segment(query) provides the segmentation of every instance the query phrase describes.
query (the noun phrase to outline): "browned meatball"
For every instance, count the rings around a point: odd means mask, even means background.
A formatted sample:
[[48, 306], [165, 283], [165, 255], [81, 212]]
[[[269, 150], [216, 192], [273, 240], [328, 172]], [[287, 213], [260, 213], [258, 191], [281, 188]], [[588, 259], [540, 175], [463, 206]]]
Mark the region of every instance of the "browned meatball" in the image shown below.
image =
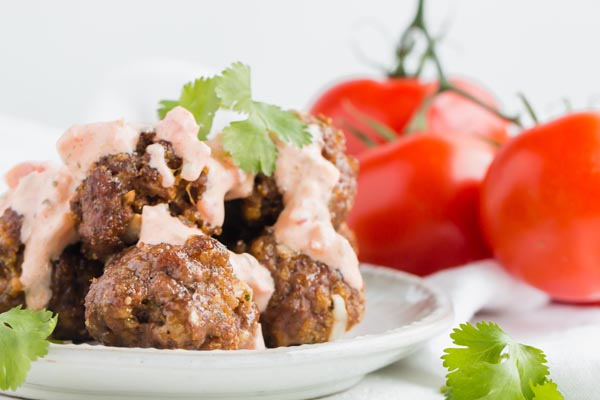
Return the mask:
[[100, 261], [87, 260], [81, 252], [81, 248], [78, 244], [67, 247], [58, 259], [52, 261], [52, 277], [51, 281], [52, 297], [48, 304], [47, 308], [59, 315], [58, 323], [52, 337], [61, 340], [67, 340], [82, 341], [91, 339], [85, 326], [85, 314], [84, 301], [89, 289], [92, 279], [101, 275], [103, 271], [103, 265]]
[[[243, 251], [249, 242], [263, 233], [263, 228], [274, 225], [284, 207], [282, 195], [279, 191], [274, 177], [258, 174], [255, 178], [253, 193], [245, 199], [226, 202], [226, 216], [222, 235], [218, 238], [235, 251]], [[333, 190], [329, 206], [332, 222], [336, 230], [340, 229], [353, 205], [356, 192], [356, 178], [358, 170], [358, 164], [357, 160], [346, 154], [345, 138], [343, 132], [334, 128], [331, 124], [331, 120], [321, 116], [316, 117], [307, 115], [302, 115], [304, 122], [308, 124], [318, 124], [322, 131], [324, 144], [322, 152], [323, 157], [336, 165], [340, 172], [340, 178]]]
[[295, 252], [277, 243], [272, 233], [268, 231], [269, 234], [262, 236], [254, 241], [250, 247], [250, 253], [270, 271], [275, 283], [275, 291], [266, 309], [260, 317], [267, 346], [274, 347], [325, 342], [329, 340], [334, 321], [332, 295], [339, 295], [344, 299], [347, 315], [346, 330], [360, 322], [364, 313], [364, 293], [350, 287], [343, 280], [341, 275], [324, 264], [313, 260], [309, 257]]
[[179, 179], [179, 171], [183, 161], [176, 156], [170, 143], [163, 141], [158, 141], [165, 149], [165, 158], [169, 167], [174, 171], [176, 182], [174, 186], [167, 188], [162, 186], [160, 173], [150, 166], [150, 155], [146, 153], [146, 148], [153, 143], [155, 133], [142, 133], [135, 152], [131, 154], [125, 153], [106, 156], [94, 164], [85, 180], [78, 188], [71, 205], [77, 224], [77, 228], [83, 243], [83, 250], [88, 257], [94, 259], [105, 259], [137, 241], [137, 232], [139, 228], [141, 209], [146, 205], [154, 205], [160, 203], [168, 203], [173, 212], [203, 227], [200, 215], [195, 206], [195, 199], [205, 190], [206, 170], [194, 183]]
[[0, 218], [0, 312], [6, 311], [25, 302], [23, 288], [19, 280], [21, 273], [21, 267], [24, 247], [20, 239], [20, 233], [23, 217], [9, 208], [3, 214]]
[[308, 117], [307, 123], [318, 123], [322, 129], [324, 142], [323, 153], [324, 158], [335, 164], [340, 172], [340, 178], [333, 191], [329, 206], [333, 225], [337, 230], [346, 219], [348, 214], [353, 207], [356, 194], [357, 186], [356, 179], [358, 171], [358, 161], [353, 157], [346, 154], [346, 144], [343, 132], [333, 127], [331, 120], [322, 116], [314, 117]]
[[[65, 249], [58, 259], [52, 261], [52, 271], [51, 284], [52, 296], [46, 308], [59, 314], [58, 324], [52, 336], [56, 339], [81, 341], [89, 338], [85, 325], [84, 310], [84, 299], [89, 287], [91, 279], [98, 276], [102, 273], [103, 265], [99, 262], [86, 260], [81, 253], [79, 245], [73, 245]], [[0, 218], [0, 312], [6, 311], [18, 305], [25, 305], [25, 297], [22, 285], [19, 280], [23, 258], [24, 245], [20, 242], [20, 231], [23, 217], [9, 207]]]
[[213, 238], [202, 236], [192, 236], [183, 246], [159, 245], [144, 245], [128, 248], [114, 258], [107, 266], [103, 276], [94, 281], [86, 298], [86, 324], [91, 335], [104, 344], [116, 346], [197, 349], [238, 349], [251, 347], [258, 322], [258, 309], [252, 301], [250, 289], [236, 278], [231, 267], [227, 250]]

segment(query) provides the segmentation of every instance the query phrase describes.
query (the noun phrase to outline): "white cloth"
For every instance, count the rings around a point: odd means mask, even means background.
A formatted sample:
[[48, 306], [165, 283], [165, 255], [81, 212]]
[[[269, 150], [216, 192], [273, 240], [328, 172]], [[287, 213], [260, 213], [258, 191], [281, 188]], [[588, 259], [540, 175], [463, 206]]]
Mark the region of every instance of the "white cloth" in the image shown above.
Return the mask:
[[[510, 276], [492, 259], [461, 267], [440, 272], [426, 278], [429, 283], [446, 292], [452, 301], [455, 309], [455, 327], [464, 322], [485, 320], [495, 322], [517, 341], [541, 348], [546, 354], [552, 377], [567, 400], [596, 400], [600, 398], [600, 382], [598, 378], [600, 369], [600, 307], [552, 303], [545, 294], [518, 281]], [[421, 351], [407, 359], [370, 375], [356, 387], [346, 392], [327, 397], [328, 400], [376, 399], [381, 400], [403, 399], [438, 400], [443, 399], [439, 389], [443, 385], [445, 373], [440, 359], [444, 349], [452, 345], [448, 333], [433, 340]]]
[[[454, 304], [456, 325], [469, 320], [487, 320], [496, 322], [516, 340], [543, 349], [547, 356], [552, 378], [557, 382], [567, 400], [600, 400], [600, 339], [600, 307], [567, 305], [553, 303], [542, 293], [510, 277], [496, 262], [489, 260], [437, 273], [427, 278], [428, 282], [446, 292]], [[186, 63], [172, 62], [158, 62], [154, 60], [123, 67], [110, 74], [90, 96], [87, 112], [80, 116], [73, 116], [73, 123], [123, 118], [133, 122], [152, 122], [156, 120], [157, 100], [176, 98], [181, 84], [215, 68], [197, 68]], [[445, 373], [440, 359], [443, 349], [451, 345], [448, 334], [444, 334], [429, 343], [423, 350], [407, 359], [370, 375], [352, 390], [326, 398], [330, 400], [393, 399], [438, 400], [443, 398], [439, 389], [443, 385]], [[0, 115], [0, 137], [4, 138], [0, 150], [0, 171], [5, 171], [24, 157], [23, 146], [27, 146], [26, 159], [57, 159], [54, 144], [58, 135], [68, 127], [60, 130]], [[216, 121], [215, 126], [223, 125], [224, 121]]]

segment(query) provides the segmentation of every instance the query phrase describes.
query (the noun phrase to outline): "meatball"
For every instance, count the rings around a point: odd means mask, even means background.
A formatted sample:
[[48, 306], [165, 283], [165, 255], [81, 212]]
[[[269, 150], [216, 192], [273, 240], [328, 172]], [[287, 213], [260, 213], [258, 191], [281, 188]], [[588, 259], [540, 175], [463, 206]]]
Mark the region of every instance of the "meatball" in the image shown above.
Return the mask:
[[277, 243], [271, 231], [267, 229], [267, 234], [256, 239], [250, 246], [250, 253], [270, 271], [275, 283], [275, 291], [266, 309], [261, 316], [261, 322], [267, 346], [274, 347], [326, 342], [330, 339], [336, 322], [333, 296], [338, 295], [344, 300], [347, 316], [346, 331], [361, 321], [364, 311], [365, 294], [345, 284], [340, 273], [319, 262]]
[[20, 239], [20, 233], [23, 217], [8, 207], [4, 212], [0, 218], [0, 312], [6, 311], [20, 304], [24, 304], [25, 300], [22, 286], [19, 280], [21, 273], [21, 267], [23, 256], [24, 247]]
[[[274, 177], [261, 174], [256, 175], [252, 194], [244, 199], [226, 202], [226, 216], [222, 235], [218, 238], [234, 251], [243, 251], [248, 243], [263, 233], [263, 228], [274, 225], [283, 209], [283, 198], [278, 188]], [[323, 135], [324, 146], [322, 152], [323, 157], [336, 165], [340, 172], [340, 178], [333, 190], [329, 204], [332, 223], [336, 230], [342, 229], [347, 230], [342, 225], [353, 205], [356, 192], [356, 177], [358, 170], [358, 161], [345, 153], [345, 138], [343, 132], [333, 127], [330, 119], [320, 116], [316, 117], [304, 115], [301, 119], [308, 124], [317, 124], [320, 128]]]
[[80, 243], [66, 248], [58, 259], [52, 261], [52, 275], [51, 282], [52, 296], [48, 304], [47, 308], [59, 315], [58, 324], [52, 336], [54, 339], [63, 340], [83, 341], [91, 339], [85, 326], [85, 314], [84, 301], [89, 289], [92, 279], [101, 275], [103, 271], [103, 264], [98, 261], [86, 259], [81, 252]]
[[146, 148], [153, 143], [155, 133], [142, 133], [135, 152], [131, 154], [125, 153], [105, 156], [94, 164], [83, 183], [79, 186], [70, 204], [77, 223], [78, 232], [82, 240], [84, 253], [90, 258], [103, 260], [115, 253], [136, 242], [140, 221], [140, 214], [143, 206], [161, 203], [168, 203], [173, 212], [184, 217], [190, 222], [199, 224], [203, 229], [209, 229], [203, 226], [200, 215], [194, 204], [196, 199], [205, 189], [206, 171], [194, 182], [186, 181], [177, 177], [183, 161], [176, 156], [170, 143], [163, 141], [158, 141], [165, 149], [165, 157], [168, 167], [176, 173], [176, 184], [169, 188], [162, 187], [162, 178], [158, 171], [150, 166], [150, 155], [146, 153]]
[[86, 324], [91, 335], [103, 344], [116, 346], [194, 349], [198, 350], [251, 348], [253, 344], [253, 335], [258, 329], [258, 312], [249, 287], [237, 279], [229, 262], [229, 254], [225, 247], [212, 238], [205, 236], [192, 236], [181, 246], [162, 244], [133, 246], [115, 256], [106, 267], [104, 275], [94, 281], [86, 298]]
[[[85, 259], [81, 253], [79, 244], [67, 247], [57, 259], [52, 261], [51, 289], [52, 296], [46, 308], [59, 314], [58, 324], [52, 335], [53, 339], [82, 341], [90, 338], [85, 327], [84, 308], [84, 299], [87, 292], [92, 278], [101, 275], [103, 267], [100, 262]], [[0, 312], [6, 311], [18, 305], [26, 305], [24, 289], [19, 279], [23, 257], [24, 246], [20, 240], [20, 233], [23, 217], [9, 207], [0, 218]]]

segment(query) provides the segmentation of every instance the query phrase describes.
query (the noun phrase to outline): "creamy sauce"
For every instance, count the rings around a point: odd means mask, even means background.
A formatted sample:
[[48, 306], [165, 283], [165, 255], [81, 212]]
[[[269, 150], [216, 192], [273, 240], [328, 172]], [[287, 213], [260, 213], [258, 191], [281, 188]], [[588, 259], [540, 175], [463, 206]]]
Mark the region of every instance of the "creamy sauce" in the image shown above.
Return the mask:
[[253, 294], [253, 299], [257, 305], [261, 313], [267, 308], [270, 299], [275, 290], [274, 285], [274, 281], [269, 271], [258, 262], [254, 257], [247, 253], [237, 254], [230, 251], [230, 262], [233, 268], [235, 275], [242, 281], [246, 283], [252, 288]]
[[332, 224], [328, 206], [332, 191], [341, 176], [339, 170], [321, 154], [323, 144], [319, 126], [311, 125], [310, 129], [314, 142], [299, 149], [281, 142], [277, 144], [279, 153], [276, 166], [275, 179], [280, 190], [283, 194], [284, 208], [274, 227], [275, 235], [278, 241], [297, 251], [340, 271], [345, 281], [351, 286], [360, 290], [364, 284], [359, 269], [357, 256], [347, 239], [336, 232]]
[[183, 245], [189, 237], [195, 235], [201, 236], [204, 234], [198, 229], [187, 226], [176, 217], [171, 216], [166, 204], [160, 204], [155, 206], [145, 206], [142, 211], [142, 219], [139, 242], [151, 245], [155, 245], [163, 243], [174, 245]]
[[33, 172], [42, 172], [51, 167], [52, 163], [48, 162], [23, 162], [18, 164], [11, 169], [5, 174], [4, 178], [6, 183], [10, 189], [15, 189], [22, 178], [28, 175]]
[[333, 341], [340, 339], [346, 331], [347, 326], [348, 318], [345, 302], [343, 298], [339, 295], [335, 294], [332, 295], [333, 309], [333, 316], [334, 322], [328, 340]]
[[197, 207], [203, 218], [211, 227], [220, 226], [224, 223], [225, 214], [224, 201], [247, 197], [252, 193], [254, 181], [254, 175], [243, 171], [234, 164], [232, 159], [224, 153], [218, 141], [214, 140], [210, 142], [213, 157], [208, 162], [208, 171], [206, 189], [197, 203]]
[[[21, 239], [26, 246], [23, 260], [21, 281], [25, 288], [28, 308], [39, 309], [45, 307], [50, 299], [51, 260], [59, 256], [66, 246], [77, 239], [69, 203], [76, 187], [86, 176], [93, 164], [105, 155], [134, 152], [143, 126], [127, 125], [121, 120], [112, 122], [73, 126], [59, 140], [57, 147], [65, 166], [61, 168], [47, 163], [24, 163], [12, 169], [5, 178], [11, 190], [0, 199], [0, 211], [9, 208], [24, 216]], [[358, 289], [364, 287], [356, 255], [347, 240], [336, 232], [331, 223], [328, 205], [332, 191], [341, 174], [334, 165], [322, 157], [322, 140], [319, 126], [311, 125], [313, 143], [300, 149], [278, 142], [279, 155], [274, 178], [283, 195], [285, 207], [274, 227], [276, 239], [283, 245], [339, 270], [348, 284]], [[206, 222], [213, 226], [221, 226], [224, 219], [224, 201], [246, 197], [252, 193], [254, 176], [239, 169], [221, 147], [217, 136], [209, 145], [197, 139], [198, 126], [192, 114], [181, 107], [177, 107], [155, 126], [156, 139], [170, 142], [175, 152], [183, 161], [180, 177], [188, 181], [196, 181], [206, 166], [208, 171], [206, 189], [196, 205]], [[201, 230], [186, 225], [176, 217], [171, 216], [167, 204], [143, 208], [138, 243], [183, 245], [191, 235], [203, 235]], [[268, 270], [249, 254], [237, 254], [230, 252], [230, 262], [237, 277], [251, 288], [254, 300], [261, 312], [265, 310], [274, 291], [274, 282]], [[165, 150], [162, 145], [156, 143], [147, 147], [151, 166], [161, 174], [163, 187], [172, 187], [176, 180], [165, 159]], [[347, 324], [347, 316], [343, 298], [333, 295], [334, 323], [331, 334], [332, 341], [342, 335]], [[254, 334], [256, 348], [265, 348], [260, 326]], [[190, 315], [192, 324], [196, 320]]]
[[[72, 126], [59, 140], [57, 147], [58, 151], [65, 164], [78, 180], [82, 181], [93, 164], [103, 156], [122, 153], [134, 153], [141, 131], [147, 128], [140, 125], [126, 124], [123, 120], [119, 121]], [[176, 154], [183, 159], [181, 178], [190, 181], [195, 181], [200, 175], [210, 156], [210, 147], [197, 139], [198, 127], [192, 114], [188, 111], [181, 107], [176, 107], [167, 114], [165, 118], [156, 124], [156, 137], [171, 143]], [[165, 169], [156, 155], [154, 158], [155, 166], [163, 176], [167, 176], [167, 183], [169, 179]], [[152, 151], [159, 152], [155, 147]], [[163, 186], [166, 184], [163, 177]]]
[[[19, 214], [23, 216], [20, 238], [25, 247], [20, 280], [25, 289], [26, 301], [28, 308], [39, 310], [45, 307], [53, 294], [50, 287], [52, 271], [51, 260], [58, 257], [66, 246], [76, 241], [77, 237], [74, 227], [74, 221], [70, 212], [70, 199], [74, 193], [75, 181], [66, 168], [54, 166], [48, 163], [42, 167], [39, 163], [27, 175], [20, 174], [18, 179], [12, 183], [16, 185], [5, 197], [1, 213], [10, 208]], [[27, 169], [23, 168], [21, 172]]]
[[76, 125], [70, 128], [59, 140], [57, 144], [57, 148], [60, 156], [67, 167], [78, 181], [84, 180], [87, 173], [94, 163], [104, 156], [121, 153], [134, 153], [140, 134], [139, 130], [130, 125], [126, 124], [123, 120], [119, 121], [81, 125]]
[[267, 348], [266, 347], [262, 331], [262, 327], [260, 323], [259, 323], [253, 333], [253, 340], [252, 347], [248, 348], [251, 350], [264, 350]]
[[[142, 211], [142, 222], [139, 243], [154, 245], [163, 243], [174, 245], [183, 245], [189, 237], [195, 235], [201, 236], [205, 234], [199, 229], [187, 226], [177, 218], [170, 215], [168, 208], [164, 203], [154, 206], [145, 206]], [[253, 299], [261, 312], [265, 309], [274, 291], [274, 282], [268, 270], [249, 254], [237, 254], [229, 251], [230, 260], [234, 273], [239, 280], [247, 284], [253, 292]]]
[[167, 188], [173, 186], [175, 182], [175, 178], [172, 171], [168, 166], [165, 157], [165, 148], [160, 144], [156, 143], [151, 145], [146, 148], [146, 152], [150, 155], [150, 161], [149, 166], [157, 170], [161, 176], [162, 180], [161, 183], [163, 187]]
[[183, 159], [181, 177], [188, 181], [193, 181], [197, 180], [210, 157], [211, 151], [209, 146], [199, 140], [197, 136], [199, 128], [192, 114], [187, 110], [179, 106], [169, 112], [164, 119], [157, 123], [155, 128], [157, 139], [165, 140], [171, 143], [176, 154]]

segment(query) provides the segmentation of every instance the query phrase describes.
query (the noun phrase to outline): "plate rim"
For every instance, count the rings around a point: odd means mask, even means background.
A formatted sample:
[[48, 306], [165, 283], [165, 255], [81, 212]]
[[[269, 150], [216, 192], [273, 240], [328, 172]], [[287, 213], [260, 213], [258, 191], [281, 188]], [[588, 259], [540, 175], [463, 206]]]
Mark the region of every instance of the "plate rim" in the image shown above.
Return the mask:
[[[427, 292], [434, 300], [434, 309], [422, 317], [408, 324], [381, 332], [362, 335], [349, 338], [343, 338], [338, 341], [261, 350], [196, 350], [116, 347], [84, 343], [80, 344], [50, 344], [48, 355], [36, 362], [55, 362], [51, 357], [65, 355], [84, 361], [88, 353], [107, 355], [124, 355], [122, 362], [131, 357], [152, 356], [163, 361], [174, 357], [179, 361], [187, 359], [202, 362], [209, 360], [213, 362], [222, 360], [225, 364], [230, 358], [243, 359], [245, 366], [264, 365], [265, 356], [270, 357], [273, 362], [289, 360], [293, 356], [295, 362], [301, 362], [302, 356], [312, 359], [316, 353], [328, 359], [339, 358], [340, 354], [351, 352], [353, 357], [364, 353], [371, 354], [409, 345], [419, 342], [424, 343], [449, 328], [453, 321], [454, 314], [451, 302], [447, 295], [440, 289], [432, 286], [421, 277], [402, 271], [386, 267], [369, 264], [361, 264], [361, 272], [402, 280]], [[144, 366], [150, 366], [147, 359]], [[216, 367], [212, 363], [211, 368]]]

